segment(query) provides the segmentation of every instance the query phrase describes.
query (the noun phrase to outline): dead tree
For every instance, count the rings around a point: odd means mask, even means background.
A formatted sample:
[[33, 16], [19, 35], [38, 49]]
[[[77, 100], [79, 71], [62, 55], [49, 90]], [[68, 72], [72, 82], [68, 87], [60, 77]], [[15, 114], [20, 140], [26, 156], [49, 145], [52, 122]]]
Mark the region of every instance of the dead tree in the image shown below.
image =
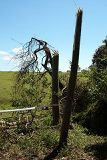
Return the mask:
[[[30, 41], [25, 44], [20, 52], [16, 55], [16, 59], [20, 60], [21, 67], [19, 68], [21, 68], [19, 72], [19, 75], [23, 75], [28, 72], [31, 71], [35, 71], [33, 72], [37, 71], [40, 72], [40, 68], [42, 67], [38, 66], [39, 58], [39, 57], [42, 53], [43, 55], [41, 62], [41, 65], [46, 72], [48, 72], [51, 77], [52, 77], [52, 55], [57, 52], [56, 51], [52, 49], [51, 48], [46, 41], [40, 40], [37, 39], [32, 37]], [[59, 88], [61, 91], [64, 87], [64, 86], [59, 79]], [[49, 66], [50, 64], [50, 68]]]
[[[34, 84], [38, 84], [43, 77], [46, 72], [49, 73], [52, 78], [52, 105], [53, 119], [53, 123], [54, 125], [58, 123], [59, 119], [59, 114], [58, 97], [58, 87], [59, 87], [61, 91], [64, 87], [62, 83], [58, 79], [58, 64], [59, 56], [58, 52], [52, 49], [48, 44], [48, 43], [42, 40], [39, 40], [35, 38], [31, 38], [31, 40], [24, 45], [22, 50], [21, 51], [16, 57], [20, 60], [21, 64], [21, 68], [18, 75], [17, 81], [18, 85], [20, 80], [21, 83], [22, 77], [26, 77], [27, 74], [31, 76], [31, 75], [32, 73], [32, 77], [37, 78], [34, 81], [33, 86]], [[33, 75], [37, 75], [35, 76], [37, 77], [33, 76]], [[18, 93], [17, 89], [16, 92]], [[36, 74], [33, 74], [35, 73], [36, 71]], [[38, 95], [37, 95], [38, 97], [40, 96]], [[33, 78], [31, 78], [32, 79], [33, 81]], [[22, 83], [23, 85], [23, 82]], [[19, 90], [19, 87], [18, 88]], [[36, 81], [36, 83], [35, 82]]]
[[74, 40], [73, 51], [72, 61], [71, 68], [70, 76], [68, 85], [67, 98], [66, 104], [64, 110], [63, 120], [61, 130], [59, 144], [59, 146], [65, 145], [67, 144], [67, 140], [69, 127], [71, 114], [72, 108], [73, 106], [72, 105], [74, 94], [75, 87], [76, 83], [77, 73], [78, 65], [79, 55], [80, 41], [81, 33], [82, 17], [82, 11], [80, 8], [77, 13], [76, 25], [75, 32]]

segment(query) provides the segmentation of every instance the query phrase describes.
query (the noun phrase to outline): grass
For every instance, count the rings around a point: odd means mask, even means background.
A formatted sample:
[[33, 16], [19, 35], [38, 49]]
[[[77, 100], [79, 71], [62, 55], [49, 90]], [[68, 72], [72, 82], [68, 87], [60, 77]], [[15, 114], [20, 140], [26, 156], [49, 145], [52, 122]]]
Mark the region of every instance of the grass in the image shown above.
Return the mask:
[[[16, 72], [0, 72], [0, 108], [3, 109], [10, 108], [11, 106], [12, 88], [14, 85], [15, 80]], [[50, 102], [50, 93], [51, 87], [50, 90], [48, 86], [45, 90], [46, 94], [47, 93], [44, 99], [43, 100], [42, 104], [48, 104], [46, 103]], [[48, 76], [46, 76], [50, 84], [50, 76], [46, 75]]]
[[[14, 84], [16, 72], [0, 72], [0, 108], [6, 109], [4, 108], [10, 107], [11, 95], [12, 91], [12, 87]], [[69, 73], [63, 72], [65, 73], [61, 72], [60, 71], [59, 76], [60, 78], [62, 83], [66, 85], [67, 80], [68, 82]], [[50, 98], [49, 95], [51, 94], [49, 93], [51, 89], [47, 88], [46, 91], [47, 94], [46, 95], [45, 99], [43, 100], [43, 104], [49, 103], [48, 102]], [[79, 79], [82, 79], [83, 81], [82, 77], [84, 78], [85, 77], [81, 76], [82, 74], [79, 73], [78, 75]], [[48, 78], [49, 83], [51, 83], [51, 79], [50, 76], [47, 75], [47, 80]]]
[[15, 74], [17, 73], [13, 72], [0, 72], [0, 107], [3, 103], [3, 105], [7, 104], [6, 105], [10, 103], [11, 98], [11, 94], [13, 83], [14, 85]]
[[[26, 128], [24, 124], [20, 125], [19, 125], [15, 128], [7, 128], [9, 127], [0, 128], [0, 160], [43, 160], [46, 155], [50, 154], [53, 150], [58, 144], [60, 132], [61, 124], [60, 124], [56, 126], [55, 127], [51, 126], [51, 110], [49, 107], [49, 110], [45, 110], [37, 111], [36, 113], [34, 122], [29, 126]], [[101, 137], [96, 135], [92, 135], [84, 128], [77, 124], [73, 124], [73, 129], [69, 130], [68, 146], [62, 149], [60, 153], [57, 155], [56, 159], [77, 160], [106, 160], [107, 158], [107, 138], [105, 137]], [[12, 85], [13, 87], [15, 74], [14, 72], [0, 72], [0, 108], [5, 109], [11, 107], [10, 105], [11, 95]], [[10, 115], [6, 115], [6, 119], [8, 116]], [[65, 72], [64, 75], [65, 77]]]
[[[58, 144], [60, 132], [60, 128], [61, 124], [60, 124], [56, 126], [55, 127], [51, 126], [51, 118], [49, 110], [45, 111], [44, 110], [40, 111], [37, 111], [35, 118], [35, 120], [32, 125], [27, 128], [29, 129], [25, 131], [27, 132], [23, 132], [23, 130], [19, 133], [17, 129], [16, 128], [12, 129], [6, 129], [0, 130], [0, 152], [2, 159], [3, 160], [10, 160], [14, 159], [27, 160], [31, 160], [35, 159], [40, 160], [44, 159], [45, 156], [49, 155]], [[100, 153], [99, 144], [105, 145], [105, 138], [94, 135], [87, 134], [87, 130], [77, 124], [73, 124], [73, 129], [69, 130], [68, 146], [62, 149], [60, 153], [57, 155], [56, 159], [66, 158], [67, 159], [78, 160], [82, 159], [87, 160], [96, 160], [99, 156]], [[96, 148], [93, 146], [97, 146]], [[24, 125], [23, 128], [24, 130]]]

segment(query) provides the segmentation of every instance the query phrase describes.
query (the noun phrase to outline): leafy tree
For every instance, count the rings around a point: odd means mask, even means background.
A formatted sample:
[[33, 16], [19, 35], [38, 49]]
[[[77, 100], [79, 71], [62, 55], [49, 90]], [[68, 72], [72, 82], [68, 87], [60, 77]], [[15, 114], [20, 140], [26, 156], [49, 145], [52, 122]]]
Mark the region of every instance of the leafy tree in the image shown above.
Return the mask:
[[90, 71], [89, 75], [90, 75], [89, 79], [90, 81], [89, 86], [89, 90], [91, 97], [90, 101], [88, 105], [87, 110], [77, 115], [76, 120], [76, 121], [81, 123], [82, 125], [86, 127], [91, 131], [96, 134], [103, 135], [107, 135], [107, 117], [106, 119], [107, 113], [107, 37], [103, 42], [104, 44], [99, 47], [96, 51], [93, 57], [92, 62], [93, 62], [92, 66], [91, 66], [89, 71]]
[[95, 52], [92, 60], [93, 65], [97, 67], [97, 69], [107, 69], [107, 36], [106, 38], [103, 42], [103, 46], [102, 44]]
[[107, 101], [107, 71], [106, 69], [100, 70], [100, 72], [98, 71], [96, 67], [93, 67], [92, 69], [91, 67], [90, 80], [91, 81], [90, 90], [94, 101], [95, 99], [96, 101], [98, 100], [102, 100]]
[[106, 38], [103, 42], [103, 45], [102, 45], [96, 50], [92, 60], [92, 64], [93, 63], [91, 67], [90, 68], [90, 72], [91, 88], [93, 96], [96, 100], [103, 99], [101, 100], [107, 101], [106, 94], [107, 96], [107, 36]]

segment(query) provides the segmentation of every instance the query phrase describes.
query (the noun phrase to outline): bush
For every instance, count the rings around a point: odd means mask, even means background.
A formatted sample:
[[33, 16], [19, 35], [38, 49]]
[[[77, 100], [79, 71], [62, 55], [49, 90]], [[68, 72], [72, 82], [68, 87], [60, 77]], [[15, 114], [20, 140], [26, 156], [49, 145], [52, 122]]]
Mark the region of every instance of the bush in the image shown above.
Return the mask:
[[92, 104], [89, 109], [84, 112], [77, 115], [73, 118], [74, 123], [75, 122], [78, 122], [84, 126], [85, 127], [89, 129], [89, 131], [95, 134], [102, 135], [107, 135], [107, 117], [106, 119], [107, 111], [107, 102], [103, 101], [105, 100], [101, 100], [97, 102]]
[[92, 67], [90, 73], [90, 83], [91, 81], [90, 85], [91, 83], [90, 87], [90, 91], [93, 98], [93, 101], [102, 100], [107, 101], [107, 95], [106, 97], [107, 93], [107, 70], [97, 70], [97, 69], [96, 67]]
[[78, 80], [75, 90], [74, 96], [74, 100], [73, 104], [74, 108], [74, 113], [76, 113], [84, 111], [86, 108], [87, 110], [87, 107], [91, 100], [91, 96], [89, 90], [89, 86], [88, 82], [84, 82], [83, 84], [80, 80]]
[[[107, 118], [106, 120], [107, 112], [107, 70], [105, 69], [100, 69], [100, 70], [94, 66], [90, 68], [90, 83], [88, 85], [89, 90], [88, 95], [89, 93], [90, 98], [86, 98], [86, 102], [88, 101], [88, 103], [86, 103], [87, 106], [86, 110], [74, 116], [73, 121], [79, 122], [81, 124], [86, 127], [92, 132], [96, 134], [103, 135], [107, 135]], [[86, 97], [85, 93], [83, 93], [83, 97], [81, 98], [85, 98]]]
[[16, 82], [14, 86], [13, 85], [12, 100], [12, 106], [19, 108], [26, 107], [34, 106], [36, 105], [40, 105], [46, 103], [48, 104], [50, 101], [50, 85], [51, 85], [48, 79], [48, 76], [46, 75], [45, 74], [42, 78], [41, 75], [43, 74], [37, 73], [31, 73], [27, 74], [22, 76], [22, 77], [17, 75], [16, 80]]

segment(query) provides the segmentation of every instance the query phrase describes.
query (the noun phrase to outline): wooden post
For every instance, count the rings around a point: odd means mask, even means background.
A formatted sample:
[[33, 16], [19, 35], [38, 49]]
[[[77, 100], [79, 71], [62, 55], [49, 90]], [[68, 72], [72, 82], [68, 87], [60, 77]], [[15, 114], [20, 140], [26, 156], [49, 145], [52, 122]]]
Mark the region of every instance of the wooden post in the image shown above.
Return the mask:
[[53, 55], [52, 62], [52, 109], [53, 119], [53, 123], [51, 124], [56, 125], [59, 123], [59, 112], [58, 97], [58, 90], [59, 86], [58, 75], [58, 71], [59, 59], [59, 55], [60, 54], [56, 53]]
[[[52, 71], [46, 66], [42, 64], [42, 65], [49, 74], [52, 78]], [[62, 92], [62, 90], [64, 87], [64, 86], [59, 79], [59, 88]]]
[[74, 41], [73, 50], [72, 61], [70, 75], [68, 86], [67, 97], [67, 101], [64, 109], [64, 113], [62, 125], [61, 130], [59, 144], [60, 146], [65, 145], [67, 144], [67, 140], [69, 127], [71, 114], [72, 108], [72, 103], [74, 95], [74, 93], [76, 82], [77, 75], [78, 63], [79, 57], [80, 41], [81, 34], [82, 18], [82, 11], [80, 8], [77, 13], [76, 23], [75, 32]]

